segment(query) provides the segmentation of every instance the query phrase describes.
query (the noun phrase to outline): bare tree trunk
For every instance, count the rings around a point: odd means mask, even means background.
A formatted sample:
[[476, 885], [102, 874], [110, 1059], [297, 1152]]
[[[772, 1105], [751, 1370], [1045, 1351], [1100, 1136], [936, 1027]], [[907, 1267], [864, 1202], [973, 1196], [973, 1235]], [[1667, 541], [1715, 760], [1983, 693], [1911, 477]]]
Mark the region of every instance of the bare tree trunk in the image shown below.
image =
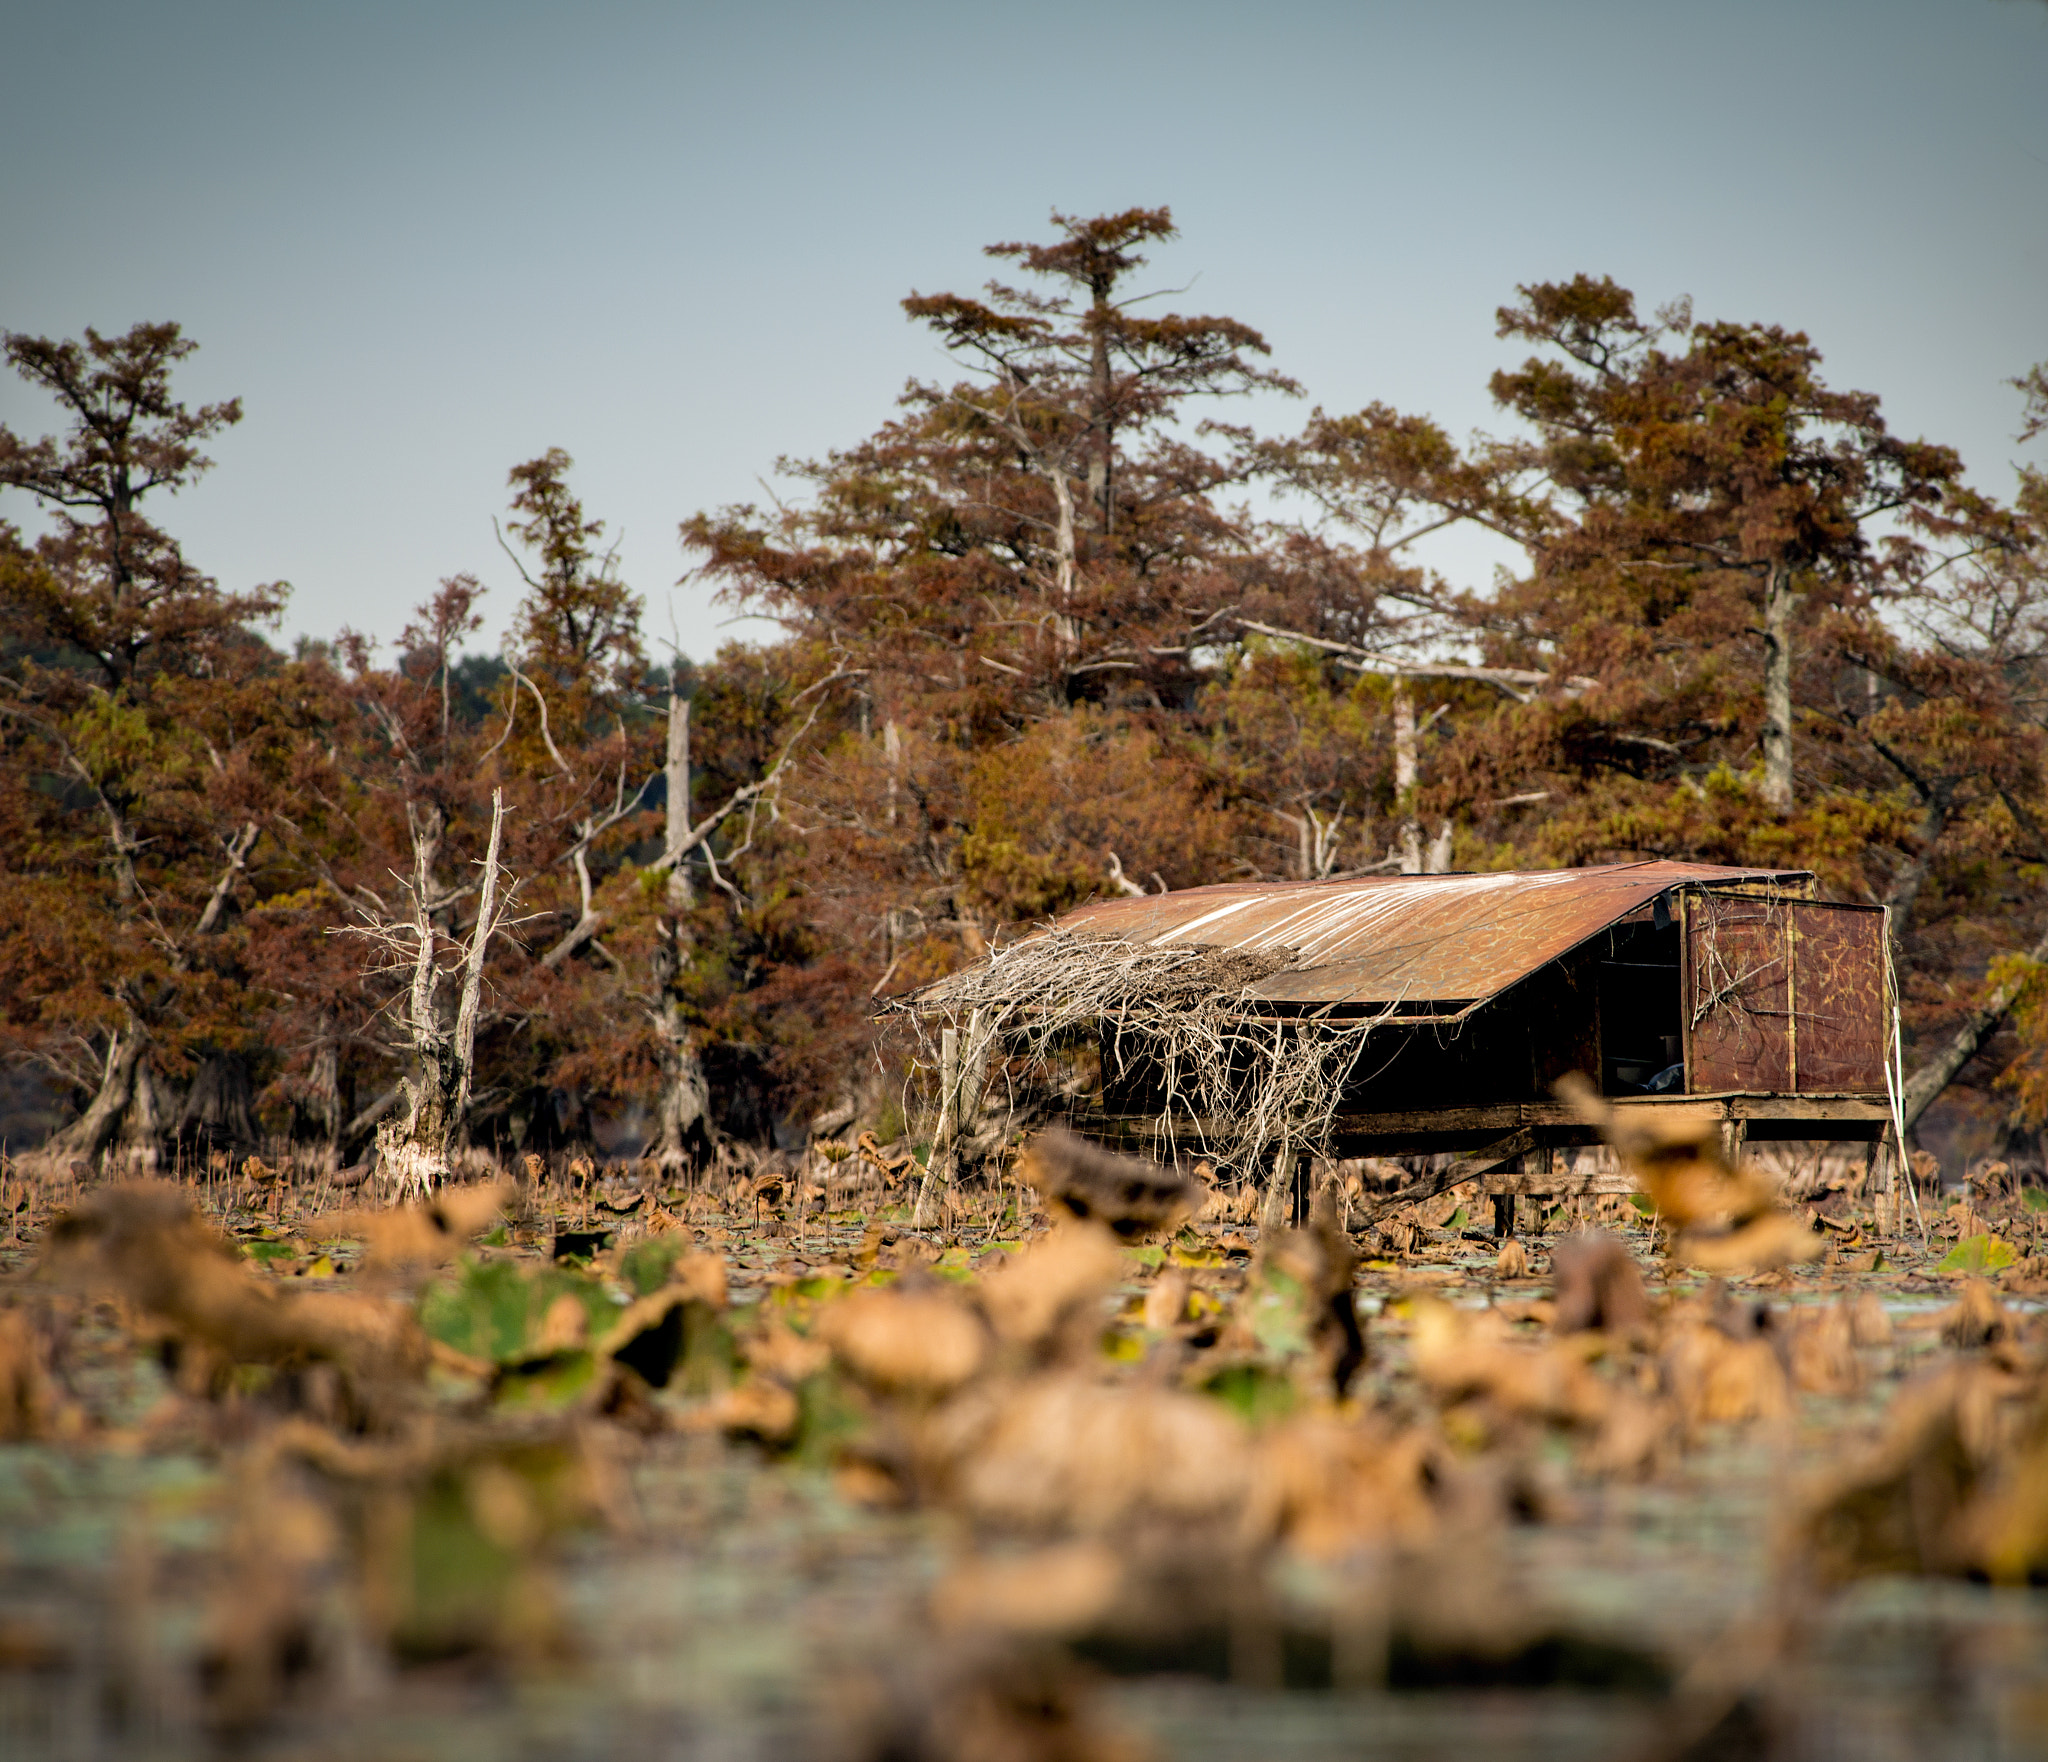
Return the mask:
[[1453, 851], [1453, 828], [1450, 819], [1441, 821], [1430, 843], [1426, 859], [1426, 872], [1433, 875], [1449, 873]]
[[[146, 1063], [150, 1039], [131, 1014], [128, 1025], [110, 1044], [100, 1086], [83, 1115], [46, 1142], [44, 1155], [94, 1162], [119, 1138], [124, 1159], [153, 1170], [162, 1158], [164, 1135], [177, 1111]], [[248, 822], [225, 845], [227, 861], [185, 945], [176, 949], [173, 970], [187, 971], [192, 959], [191, 943], [219, 928], [236, 877], [242, 873], [260, 831], [256, 823]], [[125, 905], [140, 894], [133, 861], [142, 847], [129, 822], [76, 755], [66, 753], [69, 767], [98, 797], [107, 827], [119, 898]]]
[[1419, 781], [1419, 739], [1412, 686], [1405, 677], [1396, 677], [1392, 686], [1396, 801], [1398, 814], [1398, 847], [1401, 874], [1424, 873], [1424, 855], [1421, 826], [1415, 810], [1415, 795]]
[[122, 1116], [117, 1154], [132, 1172], [153, 1173], [162, 1165], [165, 1140], [179, 1109], [176, 1097], [145, 1059], [138, 1064], [129, 1104]]
[[463, 979], [453, 1029], [443, 1028], [439, 1012], [441, 934], [433, 921], [435, 894], [432, 869], [442, 833], [438, 810], [414, 830], [415, 872], [408, 889], [413, 917], [403, 928], [386, 926], [378, 934], [386, 943], [411, 938], [413, 965], [406, 1023], [416, 1070], [404, 1080], [408, 1106], [404, 1119], [381, 1122], [376, 1131], [381, 1175], [402, 1193], [429, 1193], [448, 1173], [450, 1150], [466, 1124], [484, 964], [489, 942], [502, 921], [504, 907], [498, 897], [504, 804], [501, 790], [494, 790], [492, 827], [482, 877], [478, 915], [466, 944], [449, 939], [463, 954]]
[[[683, 858], [693, 824], [690, 782], [690, 701], [671, 692], [666, 757], [665, 851], [670, 865], [667, 892], [671, 912], [654, 955], [655, 1026], [661, 1042], [661, 1082], [654, 1153], [662, 1167], [679, 1168], [691, 1160], [694, 1149], [709, 1140], [709, 1084], [676, 991], [687, 931], [680, 914], [692, 901]], [[885, 745], [891, 764], [889, 814], [894, 819], [895, 770], [900, 758], [900, 744], [893, 721], [886, 726]]]
[[692, 1041], [680, 1007], [672, 997], [666, 998], [659, 1022], [662, 1045], [662, 1088], [657, 1111], [657, 1132], [653, 1153], [663, 1167], [678, 1168], [690, 1162], [697, 1147], [708, 1141], [710, 1128], [710, 1093], [701, 1057]]
[[331, 1018], [323, 1016], [320, 1021], [308, 1075], [308, 1104], [303, 1113], [331, 1158], [339, 1158], [344, 1120], [340, 1076], [340, 1051]]
[[953, 1185], [957, 1172], [957, 1143], [978, 1117], [991, 1051], [991, 1038], [984, 1030], [984, 1013], [978, 1009], [970, 1015], [964, 1038], [959, 1030], [949, 1026], [941, 1032], [940, 1110], [912, 1217], [913, 1228], [928, 1226], [941, 1187]]
[[885, 805], [886, 823], [892, 827], [897, 823], [899, 794], [901, 788], [902, 748], [900, 731], [895, 721], [891, 718], [885, 721], [883, 733], [883, 748], [887, 774]]
[[109, 1046], [98, 1090], [80, 1118], [55, 1134], [45, 1143], [44, 1154], [52, 1158], [97, 1160], [114, 1139], [134, 1094], [137, 1075], [148, 1049], [148, 1038], [132, 1022], [128, 1029], [115, 1035]]
[[1057, 584], [1058, 605], [1054, 617], [1056, 655], [1063, 661], [1078, 647], [1078, 630], [1071, 615], [1077, 582], [1077, 536], [1072, 490], [1063, 465], [1055, 460], [1048, 472], [1057, 510], [1056, 537]]
[[653, 959], [655, 994], [654, 1025], [661, 1043], [661, 1089], [658, 1102], [654, 1156], [663, 1167], [673, 1169], [688, 1165], [710, 1139], [710, 1098], [708, 1080], [677, 991], [682, 968], [686, 931], [680, 919], [672, 918], [663, 926]]
[[261, 1137], [254, 1111], [254, 1096], [247, 1065], [238, 1055], [216, 1051], [204, 1057], [176, 1117], [176, 1136], [197, 1148], [230, 1152], [257, 1149]]
[[670, 901], [680, 909], [690, 904], [690, 883], [684, 864], [684, 844], [692, 824], [690, 777], [690, 700], [672, 690], [669, 698], [665, 770], [667, 802], [665, 813], [665, 852], [669, 867], [667, 890]]
[[1111, 477], [1115, 443], [1111, 411], [1111, 368], [1107, 334], [1112, 312], [1105, 288], [1098, 287], [1094, 306], [1095, 326], [1092, 340], [1090, 379], [1092, 425], [1096, 433], [1088, 468], [1088, 491], [1098, 531], [1106, 535], [1112, 530], [1112, 490]]
[[489, 943], [497, 929], [502, 911], [498, 898], [504, 810], [502, 789], [493, 789], [493, 816], [480, 891], [478, 915], [466, 953], [464, 979], [457, 1013], [454, 1044], [457, 1096], [454, 1125], [459, 1128], [466, 1121], [472, 1096], [475, 1033], [480, 1006], [483, 971]]
[[1790, 814], [1794, 805], [1793, 718], [1792, 690], [1794, 655], [1792, 621], [1798, 602], [1791, 565], [1781, 561], [1772, 566], [1766, 578], [1764, 617], [1765, 664], [1763, 725], [1761, 736], [1763, 763], [1763, 799], [1776, 814]]

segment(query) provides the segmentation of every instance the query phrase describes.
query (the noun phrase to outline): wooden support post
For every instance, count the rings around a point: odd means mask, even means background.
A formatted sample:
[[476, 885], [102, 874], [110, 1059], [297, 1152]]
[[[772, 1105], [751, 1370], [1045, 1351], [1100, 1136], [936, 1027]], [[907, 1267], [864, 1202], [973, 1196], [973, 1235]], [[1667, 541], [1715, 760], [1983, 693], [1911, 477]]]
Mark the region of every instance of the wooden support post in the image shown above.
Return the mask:
[[1512, 1193], [1493, 1194], [1491, 1199], [1494, 1217], [1494, 1232], [1497, 1238], [1504, 1241], [1516, 1233], [1518, 1198]]
[[1530, 1182], [1532, 1200], [1531, 1233], [1540, 1236], [1544, 1232], [1547, 1206], [1555, 1192], [1555, 1152], [1547, 1146], [1532, 1150], [1523, 1157], [1522, 1167]]
[[1303, 1228], [1309, 1223], [1312, 1206], [1312, 1159], [1308, 1151], [1298, 1151], [1294, 1155], [1290, 1175], [1291, 1188], [1290, 1197], [1291, 1220], [1295, 1228]]
[[1721, 1128], [1723, 1153], [1731, 1169], [1739, 1166], [1743, 1155], [1747, 1137], [1748, 1123], [1746, 1119], [1736, 1118], [1725, 1121]]
[[1284, 1141], [1272, 1153], [1264, 1175], [1257, 1222], [1260, 1240], [1270, 1239], [1287, 1226], [1292, 1212], [1292, 1160], [1290, 1148]]
[[948, 1026], [941, 1033], [940, 1110], [912, 1214], [912, 1228], [925, 1228], [932, 1222], [939, 1187], [952, 1184], [951, 1145], [958, 1128], [958, 1092], [960, 1084], [960, 1046], [958, 1029]]

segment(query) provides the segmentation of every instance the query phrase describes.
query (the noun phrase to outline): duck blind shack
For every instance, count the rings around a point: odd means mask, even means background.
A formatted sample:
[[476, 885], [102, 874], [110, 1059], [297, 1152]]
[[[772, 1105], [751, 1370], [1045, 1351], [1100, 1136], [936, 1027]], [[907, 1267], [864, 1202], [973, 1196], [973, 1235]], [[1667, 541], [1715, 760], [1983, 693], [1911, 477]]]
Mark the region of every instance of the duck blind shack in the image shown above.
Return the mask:
[[1232, 884], [1094, 902], [905, 1001], [921, 1018], [951, 1023], [942, 1122], [971, 1119], [996, 1060], [1046, 1069], [1052, 1047], [1094, 1040], [1095, 1074], [1066, 1084], [1069, 1121], [1095, 1137], [1161, 1149], [1198, 1147], [1240, 1168], [1307, 1151], [1336, 1156], [1458, 1154], [1470, 1176], [1513, 1168], [1497, 1191], [1571, 1191], [1572, 1184], [1537, 1185], [1548, 1150], [1592, 1141], [1596, 1133], [1553, 1093], [1558, 1077], [1581, 1072], [1620, 1108], [1709, 1108], [1740, 1138], [1878, 1141], [1893, 1117], [1886, 1083], [1893, 1019], [1884, 907], [1817, 899], [1811, 873], [1653, 861], [1573, 870], [1342, 879], [1315, 883]]

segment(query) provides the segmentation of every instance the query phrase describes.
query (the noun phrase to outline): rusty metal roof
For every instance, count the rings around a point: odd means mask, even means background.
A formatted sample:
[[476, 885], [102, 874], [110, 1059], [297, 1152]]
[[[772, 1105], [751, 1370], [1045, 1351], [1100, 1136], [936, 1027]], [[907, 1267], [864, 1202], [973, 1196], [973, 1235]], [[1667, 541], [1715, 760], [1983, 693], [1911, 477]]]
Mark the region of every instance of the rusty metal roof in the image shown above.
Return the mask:
[[1379, 876], [1311, 883], [1229, 884], [1092, 902], [1057, 919], [1057, 928], [1152, 942], [1293, 953], [1301, 964], [1253, 986], [1253, 994], [1282, 1004], [1468, 1004], [1491, 997], [1672, 888], [1759, 883], [1803, 891], [1811, 873], [1652, 861], [1581, 869], [1427, 876]]

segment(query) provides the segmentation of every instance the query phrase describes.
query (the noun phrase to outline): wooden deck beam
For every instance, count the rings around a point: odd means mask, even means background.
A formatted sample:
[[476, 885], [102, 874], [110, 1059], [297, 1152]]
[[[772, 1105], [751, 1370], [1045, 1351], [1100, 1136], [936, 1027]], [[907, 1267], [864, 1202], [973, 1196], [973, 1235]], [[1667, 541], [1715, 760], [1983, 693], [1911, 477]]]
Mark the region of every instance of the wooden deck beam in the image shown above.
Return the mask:
[[[1511, 1132], [1530, 1131], [1529, 1148], [1566, 1148], [1599, 1143], [1599, 1133], [1562, 1102], [1520, 1102], [1340, 1115], [1332, 1122], [1331, 1149], [1339, 1156], [1468, 1153], [1479, 1156]], [[1798, 1139], [1864, 1141], [1878, 1138], [1892, 1117], [1885, 1098], [1865, 1095], [1779, 1095], [1733, 1092], [1707, 1095], [1610, 1097], [1617, 1111], [1653, 1110], [1706, 1118], [1721, 1123], [1749, 1141]], [[1082, 1115], [1073, 1122], [1081, 1130], [1110, 1142], [1157, 1143], [1161, 1132], [1156, 1116]], [[1165, 1134], [1172, 1144], [1192, 1146], [1223, 1135], [1208, 1122], [1179, 1120]]]

